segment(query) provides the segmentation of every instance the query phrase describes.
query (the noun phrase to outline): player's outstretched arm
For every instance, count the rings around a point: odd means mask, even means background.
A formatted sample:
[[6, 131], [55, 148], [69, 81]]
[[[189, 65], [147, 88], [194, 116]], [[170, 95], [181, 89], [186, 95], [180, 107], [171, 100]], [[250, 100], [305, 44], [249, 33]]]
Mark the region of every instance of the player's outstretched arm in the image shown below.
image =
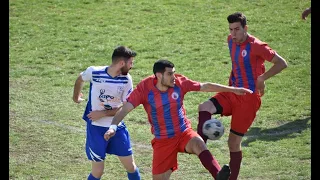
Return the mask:
[[75, 82], [74, 87], [73, 96], [73, 100], [75, 103], [79, 103], [85, 100], [82, 98], [83, 94], [82, 95], [81, 91], [83, 87], [84, 82], [81, 75], [79, 75]]
[[201, 86], [200, 91], [207, 92], [232, 92], [238, 95], [244, 95], [248, 93], [254, 93], [250, 89], [244, 88], [235, 87], [222, 85], [223, 84], [213, 83], [201, 83]]
[[128, 113], [134, 109], [134, 107], [131, 103], [127, 102], [126, 101], [120, 111], [117, 112], [115, 116], [114, 116], [109, 129], [108, 130], [104, 135], [104, 137], [107, 141], [108, 140], [113, 136], [114, 136], [117, 129], [117, 125], [121, 122]]

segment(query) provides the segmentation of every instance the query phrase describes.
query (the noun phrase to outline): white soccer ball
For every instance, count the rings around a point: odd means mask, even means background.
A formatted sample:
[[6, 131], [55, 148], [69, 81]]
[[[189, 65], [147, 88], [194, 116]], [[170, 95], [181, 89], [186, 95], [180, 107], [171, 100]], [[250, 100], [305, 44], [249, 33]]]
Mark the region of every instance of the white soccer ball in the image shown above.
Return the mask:
[[207, 136], [209, 140], [217, 140], [221, 138], [224, 133], [225, 128], [224, 127], [220, 120], [213, 118], [204, 122], [202, 129], [203, 134]]

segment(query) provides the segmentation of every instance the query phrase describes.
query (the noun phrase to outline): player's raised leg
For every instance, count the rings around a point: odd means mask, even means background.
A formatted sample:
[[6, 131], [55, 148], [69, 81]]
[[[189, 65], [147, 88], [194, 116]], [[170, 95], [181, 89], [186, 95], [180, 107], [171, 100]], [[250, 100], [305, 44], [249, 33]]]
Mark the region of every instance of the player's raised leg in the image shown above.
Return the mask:
[[203, 134], [202, 129], [203, 125], [207, 120], [211, 119], [213, 112], [214, 114], [217, 110], [215, 106], [213, 104], [211, 100], [208, 100], [202, 103], [198, 106], [198, 122], [199, 120], [197, 127], [197, 133], [201, 136], [205, 143], [207, 142], [208, 137]]

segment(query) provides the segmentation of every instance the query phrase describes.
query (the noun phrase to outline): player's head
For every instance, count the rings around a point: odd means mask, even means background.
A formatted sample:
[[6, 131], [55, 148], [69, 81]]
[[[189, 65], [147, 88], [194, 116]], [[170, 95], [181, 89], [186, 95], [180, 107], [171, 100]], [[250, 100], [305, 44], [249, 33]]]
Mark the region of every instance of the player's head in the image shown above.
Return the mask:
[[155, 76], [158, 80], [158, 83], [160, 80], [161, 85], [167, 87], [174, 87], [175, 81], [175, 77], [174, 75], [175, 71], [174, 64], [171, 62], [165, 59], [161, 59], [157, 61], [154, 64], [153, 68], [153, 72]]
[[126, 75], [133, 66], [134, 57], [138, 54], [137, 53], [129, 48], [124, 46], [119, 46], [115, 48], [112, 55], [112, 63], [115, 64], [119, 64], [120, 68], [121, 74]]
[[227, 19], [229, 23], [229, 30], [232, 37], [233, 42], [240, 43], [244, 42], [246, 40], [247, 36], [247, 21], [246, 17], [243, 13], [239, 12], [235, 12], [227, 17]]

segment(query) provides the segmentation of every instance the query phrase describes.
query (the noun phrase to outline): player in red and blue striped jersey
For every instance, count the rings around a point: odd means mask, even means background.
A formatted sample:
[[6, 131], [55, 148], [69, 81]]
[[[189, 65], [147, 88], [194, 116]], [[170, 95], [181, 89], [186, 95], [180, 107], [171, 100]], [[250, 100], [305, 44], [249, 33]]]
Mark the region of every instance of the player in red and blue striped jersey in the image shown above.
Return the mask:
[[[263, 96], [265, 87], [265, 81], [271, 77], [279, 73], [288, 66], [286, 60], [279, 55], [264, 42], [261, 41], [247, 32], [246, 16], [239, 12], [237, 12], [228, 16], [229, 27], [230, 33], [227, 40], [232, 64], [232, 68], [229, 80], [229, 85], [235, 87], [244, 87], [253, 91], [253, 94], [248, 94], [243, 96], [239, 96], [233, 93], [227, 92], [218, 93], [205, 102], [199, 105], [199, 122], [197, 130], [206, 143], [207, 137], [202, 132], [202, 127], [205, 121], [211, 119], [212, 114], [220, 114], [224, 116], [231, 116], [231, 127], [228, 140], [228, 144], [230, 153], [230, 160], [229, 164], [231, 172], [230, 180], [237, 180], [242, 160], [242, 153], [241, 146], [242, 138], [252, 124], [261, 105], [261, 96]], [[265, 71], [265, 60], [274, 64], [268, 71]]]
[[149, 122], [151, 126], [151, 131], [155, 138], [151, 142], [153, 150], [152, 172], [154, 180], [167, 180], [173, 171], [177, 170], [178, 166], [177, 158], [178, 152], [185, 153], [196, 154], [199, 158], [202, 164], [211, 174], [217, 180], [227, 180], [230, 174], [229, 167], [225, 165], [222, 169], [214, 156], [210, 152], [202, 139], [191, 127], [191, 123], [186, 115], [186, 111], [184, 107], [184, 98], [185, 94], [191, 91], [216, 92], [232, 92], [239, 95], [249, 94], [253, 92], [245, 88], [239, 88], [212, 83], [201, 83], [190, 79], [180, 74], [175, 74], [174, 64], [167, 60], [158, 60], [153, 67], [154, 75], [148, 77], [142, 80], [131, 93], [120, 111], [113, 118], [110, 128], [105, 134], [105, 139], [108, 140], [114, 135], [117, 129], [117, 124], [133, 109], [142, 104], [147, 114]]

